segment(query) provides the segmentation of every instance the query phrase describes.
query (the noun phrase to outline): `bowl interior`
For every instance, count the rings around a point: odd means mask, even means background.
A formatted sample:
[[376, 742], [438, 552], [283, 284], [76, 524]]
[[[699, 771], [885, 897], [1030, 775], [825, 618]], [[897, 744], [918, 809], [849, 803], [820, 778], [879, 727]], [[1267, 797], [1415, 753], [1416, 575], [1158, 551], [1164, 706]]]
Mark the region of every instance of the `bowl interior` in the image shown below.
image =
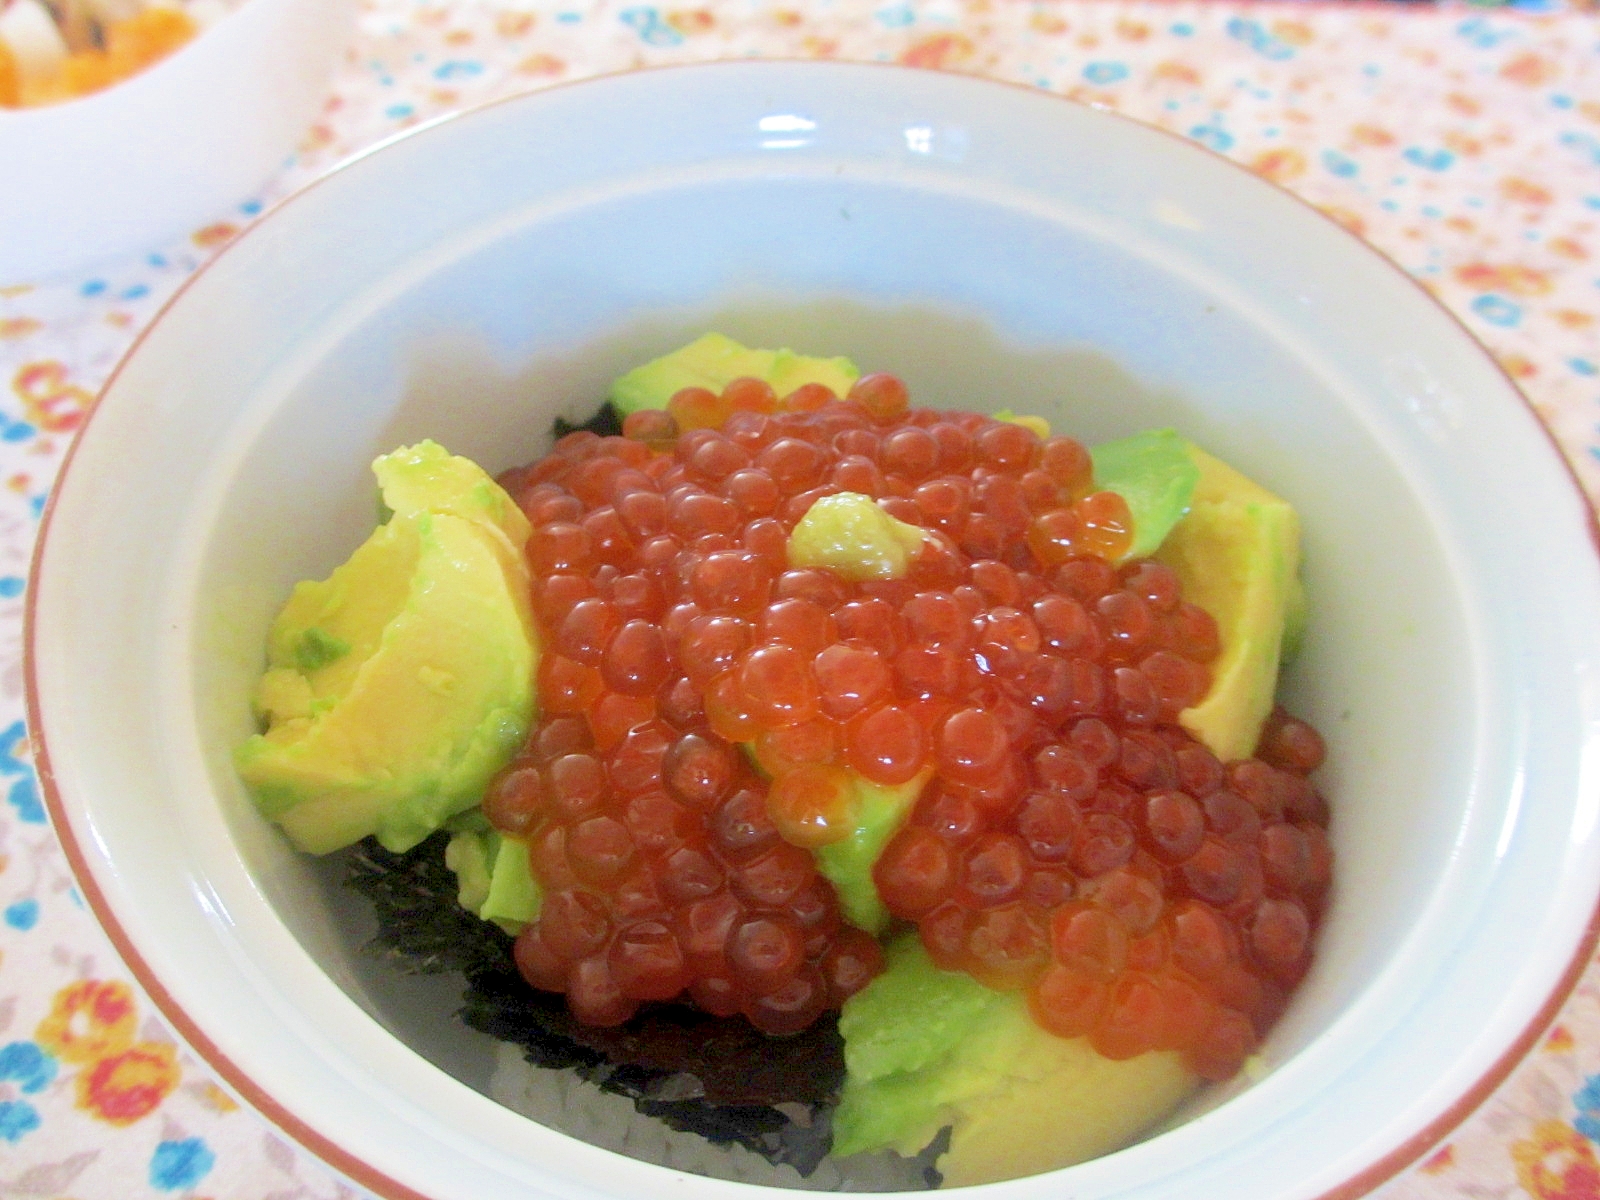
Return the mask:
[[[483, 249], [418, 283], [317, 357], [233, 458], [238, 469], [218, 481], [195, 599], [194, 712], [213, 787], [250, 869], [293, 934], [370, 1011], [411, 1045], [428, 1036], [450, 1007], [417, 1011], [395, 990], [392, 972], [359, 954], [364, 907], [334, 881], [341, 868], [294, 854], [257, 816], [235, 780], [227, 751], [254, 729], [245, 703], [259, 670], [263, 629], [296, 579], [325, 576], [370, 529], [375, 498], [368, 463], [378, 452], [428, 436], [496, 471], [545, 453], [554, 417], [584, 418], [598, 406], [611, 376], [713, 328], [756, 345], [789, 345], [902, 373], [919, 404], [1035, 413], [1089, 441], [1160, 425], [1175, 425], [1296, 501], [1308, 530], [1306, 575], [1315, 617], [1287, 684], [1296, 707], [1327, 733], [1331, 754], [1320, 781], [1333, 800], [1340, 877], [1374, 881], [1358, 889], [1342, 887], [1319, 946], [1319, 964], [1267, 1052], [1280, 1062], [1333, 1020], [1403, 942], [1452, 856], [1472, 759], [1471, 648], [1453, 577], [1426, 516], [1395, 466], [1374, 452], [1326, 384], [1240, 319], [1207, 321], [1208, 346], [1169, 328], [1168, 337], [1236, 364], [1256, 358], [1272, 392], [1250, 396], [1237, 376], [1221, 383], [1222, 404], [1208, 405], [1190, 376], [1108, 352], [1100, 340], [1072, 338], [1066, 312], [1059, 342], [1024, 341], [984, 317], [995, 297], [964, 310], [921, 300], [972, 276], [960, 267], [878, 307], [812, 285], [732, 294], [709, 306], [698, 287], [659, 307], [671, 317], [637, 320], [628, 296], [595, 317], [588, 338], [505, 315], [523, 280], [545, 277], [547, 247], [592, 233], [532, 227]], [[1150, 316], [1142, 296], [1180, 297], [1186, 285], [1126, 262], [1118, 273], [1147, 275], [1119, 297], [1098, 291], [1095, 306], [1111, 325]], [[1400, 807], [1381, 802], [1399, 784], [1379, 772], [1400, 762], [1411, 779], [1428, 778], [1428, 802]], [[1387, 529], [1384, 552], [1366, 555], [1360, 580], [1335, 569], [1378, 523]], [[854, 199], [916, 225], [918, 199], [892, 193]], [[710, 219], [697, 229], [676, 223], [682, 252], [702, 255], [721, 233]], [[997, 281], [1009, 290], [1049, 289], [1055, 268], [1028, 280], [1022, 255]], [[1411, 695], [1436, 686], [1443, 701], [1418, 719], [1392, 721]], [[1064, 241], [1057, 253], [1093, 253], [1090, 275], [1109, 267], [1105, 246]], [[583, 217], [626, 229], [661, 201], [653, 196], [637, 211]], [[1007, 213], [983, 239], [991, 249], [1018, 225]], [[727, 212], [704, 195], [685, 195], [684, 211]], [[617, 243], [615, 271], [651, 245]], [[1272, 458], [1254, 459], [1246, 439], [1274, 448]], [[1018, 252], [1035, 251], [1041, 231], [1027, 230]], [[1310, 447], [1342, 445], [1341, 455], [1311, 456]], [[1233, 422], [1249, 428], [1245, 440], [1225, 432]], [[981, 208], [964, 215], [969, 227], [988, 216]], [[1204, 312], [1203, 296], [1189, 295], [1191, 311]]]
[[[1035, 413], [1085, 442], [1170, 424], [1296, 504], [1303, 521], [1311, 627], [1283, 694], [1325, 733], [1338, 884], [1313, 971], [1263, 1050], [1267, 1079], [1210, 1090], [1177, 1130], [1074, 1172], [1080, 1195], [1159, 1195], [1177, 1179], [1230, 1178], [1232, 1195], [1309, 1194], [1355, 1175], [1397, 1144], [1416, 1111], [1444, 1112], [1522, 1029], [1561, 975], [1593, 901], [1593, 831], [1578, 802], [1588, 708], [1562, 664], [1595, 662], [1593, 639], [1551, 605], [1531, 621], [1506, 572], [1559, 561], [1572, 594], [1596, 595], [1581, 512], [1531, 419], [1474, 345], [1395, 271], [1306, 208], [1204, 153], [1147, 129], [1012, 89], [888, 70], [767, 66], [658, 73], [504, 104], [391, 146], [293, 200], [233, 249], [168, 312], [112, 385], [63, 490], [48, 557], [96, 559], [125, 602], [109, 616], [92, 596], [43, 595], [40, 626], [95, 630], [39, 682], [65, 807], [127, 935], [226, 1058], [312, 1124], [336, 1119], [273, 1075], [294, 1041], [333, 1090], [366, 1095], [374, 1111], [321, 1131], [418, 1189], [442, 1196], [536, 1180], [543, 1186], [655, 1187], [564, 1138], [520, 1150], [513, 1125], [482, 1104], [493, 1050], [454, 1022], [450, 983], [397, 979], [361, 953], [367, 918], [328, 865], [297, 855], [254, 812], [230, 768], [229, 749], [247, 734], [265, 627], [295, 580], [324, 575], [365, 536], [375, 515], [370, 459], [426, 435], [496, 471], [544, 453], [553, 417], [591, 414], [613, 376], [708, 329], [901, 373], [921, 405]], [[156, 702], [80, 753], [114, 711], [72, 691], [98, 650], [117, 655], [110, 679]], [[155, 880], [152, 833], [109, 794], [145, 796], [180, 830], [177, 880]], [[110, 486], [146, 499], [150, 542], [120, 545]], [[393, 1120], [412, 1120], [442, 1168], [395, 1144]], [[166, 420], [217, 451], [197, 458], [149, 431]], [[262, 1029], [229, 1028], [227, 1003], [261, 1003]], [[1502, 921], [1507, 894], [1520, 896], [1522, 925]]]

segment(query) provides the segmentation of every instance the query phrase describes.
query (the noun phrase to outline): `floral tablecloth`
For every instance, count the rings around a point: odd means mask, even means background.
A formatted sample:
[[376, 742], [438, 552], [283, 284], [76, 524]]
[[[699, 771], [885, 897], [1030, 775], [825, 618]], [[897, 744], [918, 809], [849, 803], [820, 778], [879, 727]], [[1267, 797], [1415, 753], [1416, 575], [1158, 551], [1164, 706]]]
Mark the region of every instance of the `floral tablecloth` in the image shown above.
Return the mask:
[[[1551, 427], [1591, 497], [1600, 498], [1600, 16], [1577, 9], [1541, 12], [1403, 6], [1015, 0], [711, 0], [695, 8], [553, 0], [369, 0], [323, 116], [275, 183], [183, 240], [78, 276], [0, 289], [0, 851], [0, 1199], [121, 1200], [160, 1196], [256, 1200], [363, 1195], [235, 1101], [171, 1034], [102, 935], [76, 889], [39, 799], [22, 712], [21, 611], [36, 524], [63, 451], [113, 364], [177, 285], [277, 198], [377, 138], [488, 97], [642, 65], [748, 55], [890, 60], [1017, 81], [1107, 106], [1198, 140], [1300, 194], [1376, 245], [1425, 284], [1490, 347]], [[1598, 1200], [1600, 1187], [1600, 965], [1595, 965], [1516, 1074], [1434, 1154], [1378, 1193], [1387, 1200], [1537, 1196], [1538, 1200]]]

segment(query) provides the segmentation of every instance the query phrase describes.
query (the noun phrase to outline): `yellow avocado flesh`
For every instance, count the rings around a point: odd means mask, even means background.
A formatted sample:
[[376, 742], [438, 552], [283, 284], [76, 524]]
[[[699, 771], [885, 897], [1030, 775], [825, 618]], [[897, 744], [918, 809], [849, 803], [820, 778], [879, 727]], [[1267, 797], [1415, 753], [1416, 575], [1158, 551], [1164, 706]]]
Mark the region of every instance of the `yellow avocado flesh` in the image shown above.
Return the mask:
[[847, 357], [823, 358], [800, 355], [788, 349], [771, 350], [750, 348], [714, 331], [679, 349], [632, 370], [613, 381], [610, 401], [625, 415], [645, 408], [664, 408], [673, 394], [686, 387], [702, 387], [717, 393], [736, 378], [749, 377], [765, 380], [779, 397], [786, 396], [806, 383], [821, 383], [842, 398], [861, 373]]
[[787, 561], [792, 568], [824, 568], [851, 582], [901, 579], [928, 538], [921, 528], [898, 520], [883, 510], [870, 496], [851, 492], [844, 492], [817, 499], [794, 527], [787, 544]]
[[542, 906], [543, 890], [532, 874], [527, 844], [489, 827], [486, 820], [474, 813], [472, 826], [455, 831], [446, 847], [445, 864], [456, 875], [458, 883], [457, 903], [484, 920], [493, 922], [514, 935], [538, 916]]
[[522, 552], [529, 526], [518, 508], [480, 468], [426, 441], [379, 459], [374, 465], [391, 518], [325, 580], [299, 583], [268, 634], [268, 668], [257, 690], [257, 710], [267, 728], [236, 749], [235, 764], [263, 813], [279, 823], [298, 847], [323, 854], [375, 833], [388, 850], [404, 851], [438, 829], [451, 815], [476, 806], [488, 781], [521, 742], [534, 715], [537, 639], [530, 606], [528, 570]]
[[994, 992], [962, 973], [938, 970], [913, 934], [888, 948], [886, 971], [845, 1004], [839, 1024], [846, 1041], [847, 1080], [834, 1121], [834, 1153], [843, 1156], [887, 1147], [912, 1156], [920, 1151], [945, 1127], [951, 1128], [950, 1145], [937, 1164], [947, 1186], [991, 1182], [1056, 1169], [1116, 1150], [1162, 1119], [1193, 1091], [1198, 1081], [1172, 1052], [1149, 1053], [1119, 1062], [1101, 1057], [1084, 1038], [1058, 1038], [1036, 1025], [1021, 994]]
[[1303, 597], [1299, 576], [1299, 521], [1293, 507], [1210, 454], [1190, 445], [1190, 452], [1201, 472], [1188, 514], [1174, 527], [1154, 557], [1178, 573], [1185, 598], [1210, 613], [1217, 623], [1221, 650], [1212, 665], [1212, 685], [1202, 702], [1180, 713], [1180, 723], [1224, 762], [1251, 757], [1273, 703], [1285, 634], [1300, 620]]
[[981, 1063], [958, 1075], [957, 1084], [986, 1089], [966, 1102], [952, 1126], [950, 1149], [938, 1160], [945, 1186], [961, 1186], [1033, 1175], [1092, 1159], [1124, 1147], [1171, 1113], [1200, 1083], [1173, 1051], [1151, 1052], [1118, 1062], [1101, 1056], [1085, 1038], [1059, 1038], [1039, 1028], [1019, 997], [1010, 994], [985, 1030], [986, 1060], [1006, 1073], [983, 1072]]

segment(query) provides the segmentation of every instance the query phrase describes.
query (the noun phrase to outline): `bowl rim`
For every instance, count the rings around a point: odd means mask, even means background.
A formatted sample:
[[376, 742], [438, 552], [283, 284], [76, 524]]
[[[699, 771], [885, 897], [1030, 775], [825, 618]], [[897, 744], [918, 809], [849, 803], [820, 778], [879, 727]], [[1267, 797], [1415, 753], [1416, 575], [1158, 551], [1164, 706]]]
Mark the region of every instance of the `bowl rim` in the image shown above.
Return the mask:
[[[720, 59], [633, 67], [540, 86], [452, 110], [375, 141], [274, 202], [207, 261], [200, 264], [152, 314], [113, 366], [63, 457], [41, 516], [31, 556], [23, 614], [24, 707], [42, 796], [54, 832], [85, 901], [123, 963], [169, 1025], [209, 1068], [264, 1118], [328, 1166], [387, 1200], [436, 1200], [390, 1176], [308, 1124], [225, 1054], [171, 994], [134, 944], [96, 880], [56, 784], [42, 721], [36, 647], [38, 578], [59, 495], [87, 427], [99, 411], [98, 401], [109, 391], [169, 310], [243, 239], [259, 232], [278, 212], [389, 145], [481, 113], [546, 93], [635, 75], [687, 71], [695, 73], [772, 65], [930, 73], [928, 69], [895, 62], [770, 56], [753, 59]], [[1598, 895], [1565, 969], [1523, 1029], [1450, 1105], [1399, 1145], [1317, 1196], [1315, 1200], [1350, 1200], [1367, 1195], [1419, 1161], [1462, 1124], [1514, 1072], [1572, 995], [1600, 944], [1600, 899]], [[1131, 115], [1028, 84], [976, 73], [934, 70], [983, 85], [1006, 88], [1085, 109], [1160, 134], [1279, 193], [1339, 231], [1353, 249], [1373, 256], [1388, 272], [1403, 279], [1448, 321], [1530, 414], [1580, 501], [1590, 546], [1600, 562], [1600, 515], [1555, 434], [1513, 378], [1460, 316], [1389, 255], [1302, 196], [1204, 144]], [[199, 36], [167, 58], [175, 57], [199, 40]]]

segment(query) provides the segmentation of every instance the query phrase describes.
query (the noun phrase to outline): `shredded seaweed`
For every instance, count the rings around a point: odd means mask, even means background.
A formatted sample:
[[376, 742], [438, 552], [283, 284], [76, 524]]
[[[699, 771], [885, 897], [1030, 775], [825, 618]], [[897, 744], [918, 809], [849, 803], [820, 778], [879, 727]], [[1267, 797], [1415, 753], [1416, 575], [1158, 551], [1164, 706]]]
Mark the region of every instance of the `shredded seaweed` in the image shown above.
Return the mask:
[[619, 436], [622, 431], [622, 422], [620, 413], [610, 401], [603, 403], [595, 415], [584, 422], [575, 424], [558, 415], [553, 422], [553, 436], [558, 439], [570, 433], [582, 430], [593, 432], [600, 436]]
[[460, 1017], [466, 1025], [521, 1048], [527, 1060], [540, 1068], [573, 1070], [606, 1091], [629, 1097], [637, 1111], [718, 1144], [738, 1144], [777, 1164], [787, 1163], [808, 1176], [830, 1149], [830, 1116], [844, 1075], [843, 1043], [831, 1014], [794, 1038], [774, 1039], [761, 1034], [742, 1018], [715, 1018], [683, 1005], [650, 1005], [622, 1027], [590, 1028], [573, 1021], [561, 996], [531, 989], [514, 968], [511, 936], [458, 906], [455, 876], [443, 862], [448, 836], [439, 832], [403, 855], [388, 852], [371, 837], [347, 853], [348, 883], [371, 902], [379, 929], [366, 949], [402, 973], [458, 973], [466, 980]]
[[461, 908], [456, 901], [457, 880], [443, 858], [449, 835], [440, 831], [404, 854], [387, 851], [370, 837], [345, 853], [346, 883], [371, 902], [378, 928], [365, 950], [405, 974], [433, 974], [455, 972], [471, 978], [486, 971], [504, 969], [511, 961], [512, 939], [500, 928]]

